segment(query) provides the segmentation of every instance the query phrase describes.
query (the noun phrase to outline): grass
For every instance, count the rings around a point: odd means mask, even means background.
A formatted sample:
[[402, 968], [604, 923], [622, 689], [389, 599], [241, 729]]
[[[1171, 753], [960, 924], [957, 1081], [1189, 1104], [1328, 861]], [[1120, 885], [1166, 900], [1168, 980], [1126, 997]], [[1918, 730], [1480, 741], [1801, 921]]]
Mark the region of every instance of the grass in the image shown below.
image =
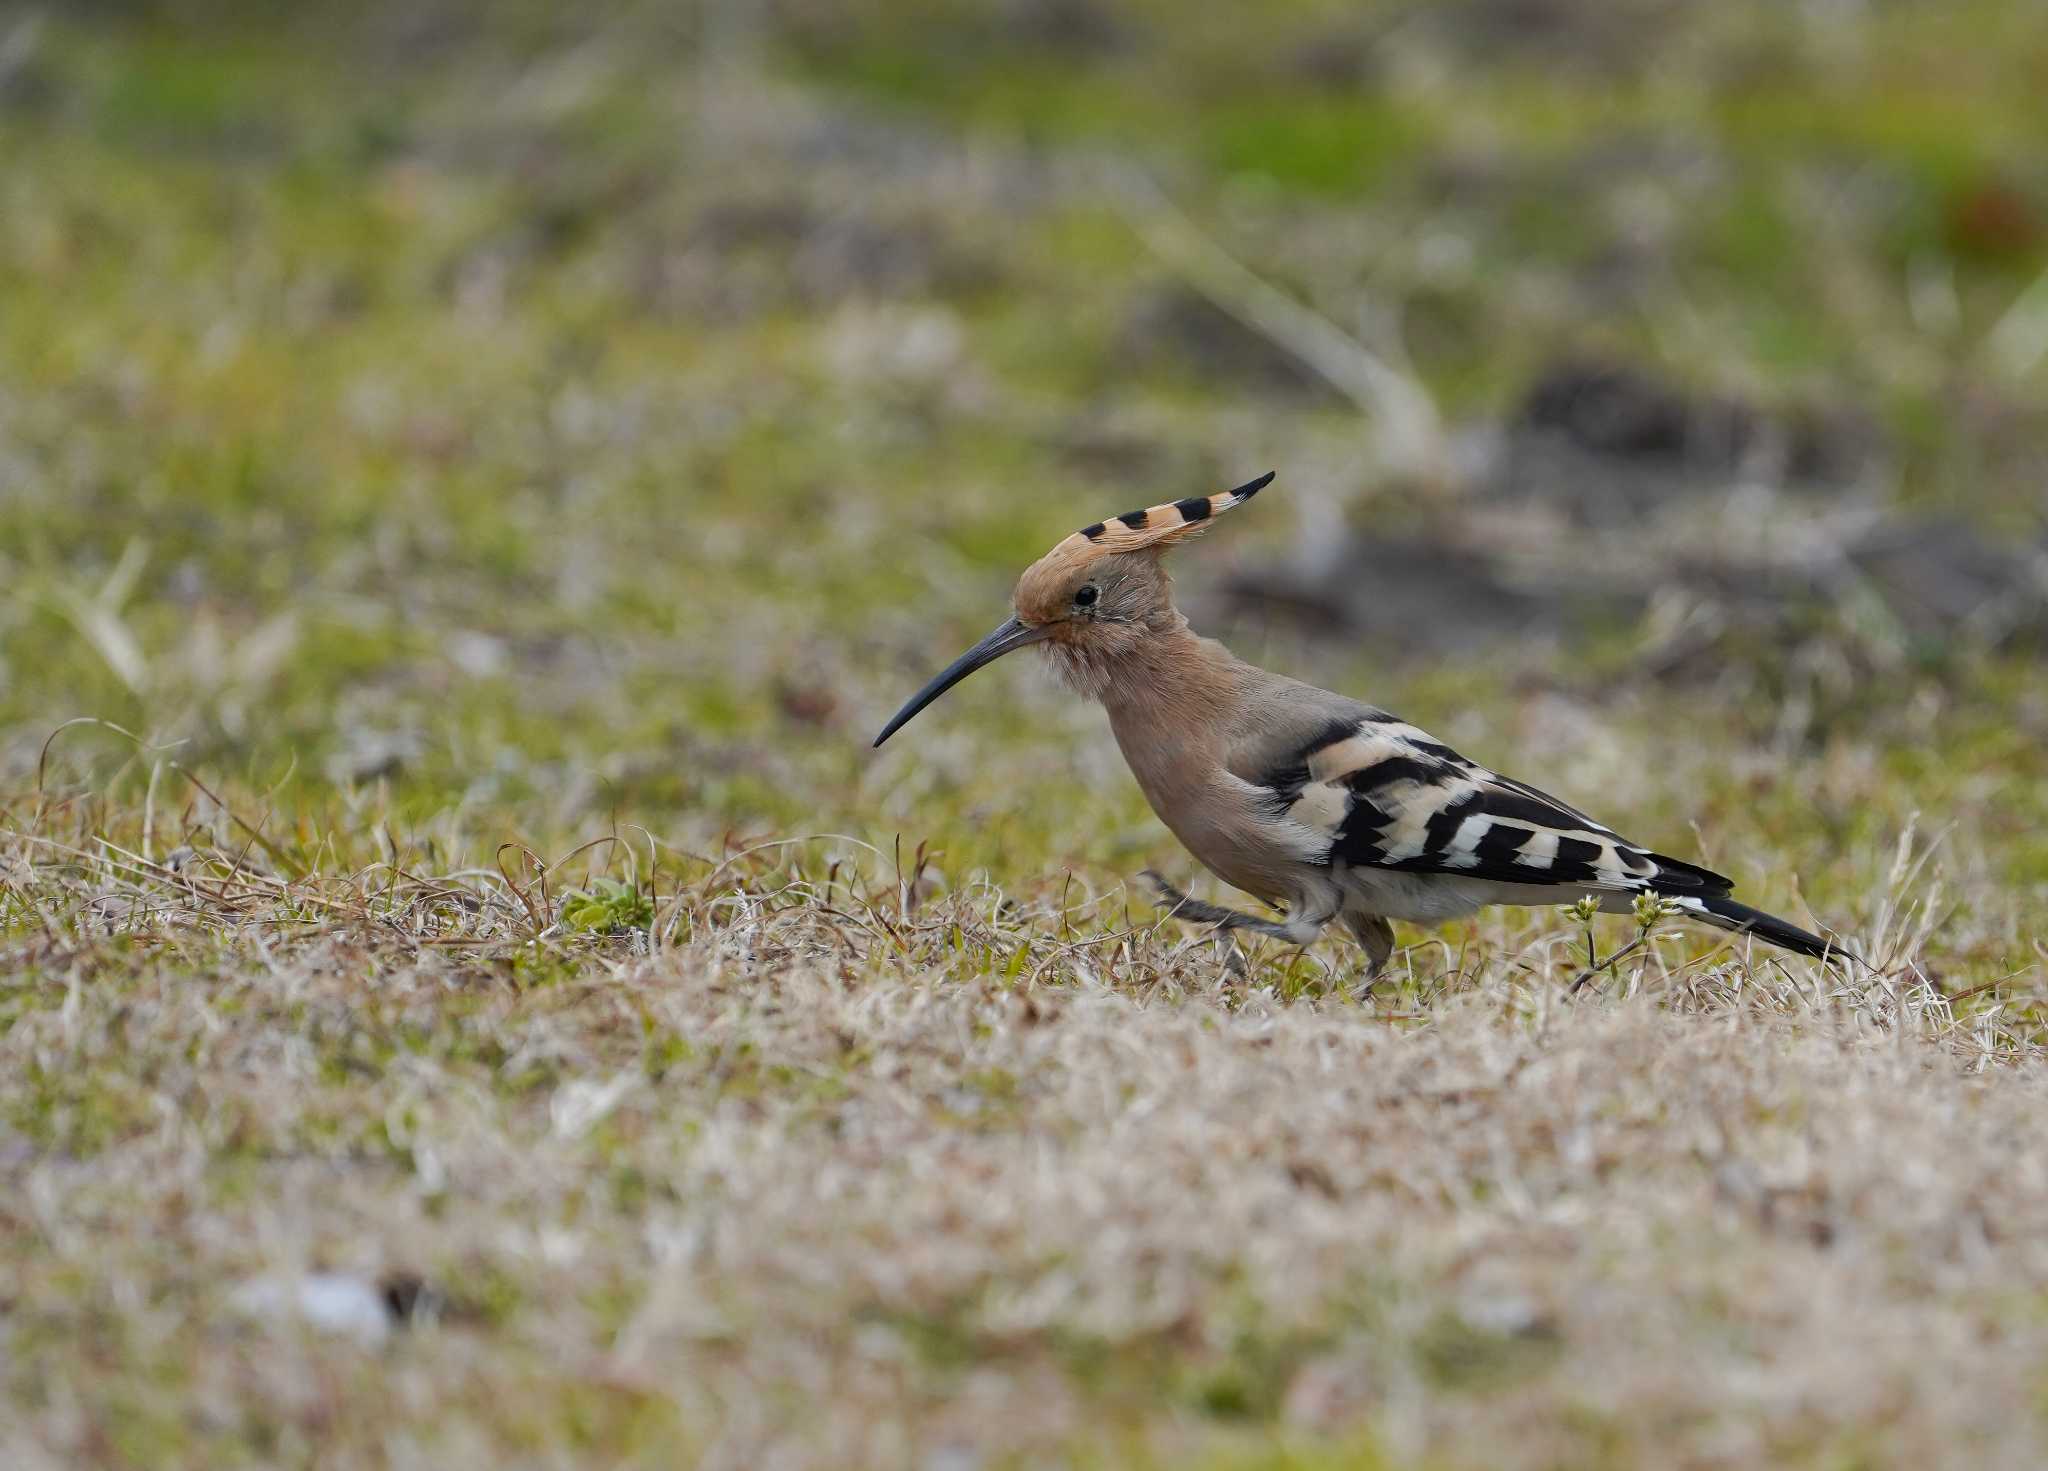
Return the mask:
[[[461, 1464], [1378, 1467], [2038, 1464], [2048, 1370], [2043, 1185], [2026, 1146], [2041, 1105], [2048, 720], [2034, 651], [1908, 639], [1863, 612], [1783, 641], [1732, 642], [1692, 684], [1648, 674], [1653, 626], [1433, 664], [1230, 615], [1219, 588], [1342, 526], [1424, 517], [1467, 493], [1455, 470], [1553, 361], [1614, 354], [1774, 412], [1850, 403], [1876, 424], [1881, 500], [2037, 539], [2042, 370], [2020, 302], [2048, 266], [2048, 196], [2024, 126], [2048, 35], [2028, 8], [1559, 7], [1554, 29], [1495, 32], [1514, 8], [1285, 5], [1252, 21], [1161, 6], [870, 4], [567, 18], [551, 6], [109, 6], [0, 30], [0, 1234], [0, 1454], [20, 1467]], [[1391, 978], [1362, 994], [1346, 950], [1258, 950], [1246, 985], [1126, 887], [1143, 867], [1191, 878], [1089, 713], [1009, 665], [965, 685], [878, 754], [867, 741], [897, 701], [998, 618], [1013, 571], [1079, 523], [1276, 466], [1276, 489], [1182, 561], [1190, 608], [1243, 652], [1370, 699], [1846, 935], [1881, 965], [1857, 978], [1674, 930], [1577, 995], [1579, 927], [1517, 910], [1402, 938]], [[1591, 531], [1560, 553], [1587, 562], [1813, 537], [1839, 509], [1726, 495], [1703, 520]], [[1216, 250], [1344, 331], [1338, 389], [1269, 366], [1303, 344], [1298, 317], [1208, 338], [1183, 303], [1235, 281]], [[1417, 396], [1376, 399], [1370, 357]]]
[[[8, 1306], [20, 1463], [38, 1442], [105, 1464], [217, 1464], [238, 1454], [332, 1459], [876, 1459], [966, 1445], [1160, 1465], [1261, 1453], [1311, 1464], [1625, 1463], [1678, 1428], [1687, 1454], [1828, 1464], [1879, 1434], [1887, 1454], [2024, 1459], [2041, 1425], [2002, 1412], [2033, 1397], [2047, 1325], [2025, 1282], [2042, 1188], [2011, 1152], [2042, 1100], [2033, 1027], [1899, 973], [1847, 984], [1810, 966], [1682, 944], [1576, 998], [1571, 940], [1523, 921], [1488, 924], [1455, 957], [1423, 945], [1369, 998], [1312, 964], [1301, 984], [1270, 954], [1253, 988], [1228, 988], [1208, 947], [1124, 918], [1121, 895], [958, 888], [841, 840], [766, 845], [713, 860], [654, 847], [638, 873], [656, 901], [652, 932], [594, 936], [561, 886], [585, 859], [423, 877], [415, 851], [380, 856], [378, 818], [262, 845], [204, 796], [144, 854], [135, 818], [81, 801], [7, 813], [13, 934], [0, 1103], [12, 1174]], [[414, 1293], [408, 1315], [366, 1343], [247, 1288], [317, 1274]], [[1973, 1372], [1926, 1396], [1926, 1357], [1968, 1344]]]

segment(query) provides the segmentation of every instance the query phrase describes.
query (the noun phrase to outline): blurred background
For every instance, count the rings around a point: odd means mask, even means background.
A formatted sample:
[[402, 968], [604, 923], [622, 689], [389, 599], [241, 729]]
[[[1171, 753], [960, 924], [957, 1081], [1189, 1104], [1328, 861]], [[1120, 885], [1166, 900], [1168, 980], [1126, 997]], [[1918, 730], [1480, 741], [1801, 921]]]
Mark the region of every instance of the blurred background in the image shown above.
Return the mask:
[[[1035, 875], [1067, 865], [1105, 886], [1147, 860], [1183, 867], [1098, 724], [1019, 659], [968, 684], [877, 755], [868, 740], [905, 695], [1002, 616], [1013, 576], [1057, 537], [1107, 514], [1279, 471], [1275, 489], [1178, 563], [1190, 613], [1242, 653], [1383, 704], [1677, 852], [1703, 851], [1760, 895], [1855, 911], [1913, 813], [1960, 825], [1947, 861], [1981, 878], [1949, 943], [2007, 952], [2048, 877], [2048, 685], [2041, 678], [2048, 443], [2048, 10], [2027, 0], [1475, 0], [1186, 6], [1161, 0], [810, 0], [589, 7], [452, 0], [294, 5], [79, 1], [0, 12], [0, 782], [27, 788], [59, 723], [91, 714], [278, 808], [545, 844], [635, 822], [684, 847], [819, 830], [933, 841], [946, 874]], [[45, 775], [139, 792], [153, 761], [100, 728], [66, 731]]]

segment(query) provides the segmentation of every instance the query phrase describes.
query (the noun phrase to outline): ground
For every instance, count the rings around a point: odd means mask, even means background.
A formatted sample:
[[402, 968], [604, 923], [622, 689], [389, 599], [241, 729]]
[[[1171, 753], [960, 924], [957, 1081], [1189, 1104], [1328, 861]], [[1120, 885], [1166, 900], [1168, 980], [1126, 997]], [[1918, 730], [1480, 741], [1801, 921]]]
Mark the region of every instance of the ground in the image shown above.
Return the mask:
[[[2039, 464], [2048, 446], [2048, 186], [2034, 122], [2048, 21], [2024, 3], [1264, 5], [925, 0], [619, 7], [597, 21], [544, 5], [99, 4], [0, 15], [0, 1420], [9, 1466], [1439, 1467], [2040, 1465], [2048, 1447], [2048, 1175], [2039, 1164], [2048, 775]], [[1672, 926], [1586, 988], [1571, 983], [1635, 927], [1517, 910], [1401, 935], [1390, 976], [1368, 991], [1346, 946], [1257, 947], [1242, 981], [1130, 882], [1148, 865], [1228, 903], [1146, 811], [1100, 721], [1018, 657], [962, 686], [876, 754], [867, 743], [904, 696], [1001, 617], [1014, 572], [1077, 525], [1276, 469], [1275, 486], [1178, 559], [1189, 611], [1244, 654], [1375, 702], [1854, 943], [1878, 965], [1853, 974]]]

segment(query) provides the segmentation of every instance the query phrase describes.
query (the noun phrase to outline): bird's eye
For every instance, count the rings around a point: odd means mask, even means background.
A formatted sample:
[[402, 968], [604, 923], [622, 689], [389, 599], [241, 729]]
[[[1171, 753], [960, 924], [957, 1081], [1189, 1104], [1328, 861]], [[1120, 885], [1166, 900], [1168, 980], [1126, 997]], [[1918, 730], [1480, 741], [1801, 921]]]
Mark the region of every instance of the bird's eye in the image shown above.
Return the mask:
[[1078, 589], [1074, 596], [1073, 601], [1075, 606], [1085, 608], [1093, 605], [1097, 602], [1099, 595], [1099, 590], [1094, 584], [1087, 584]]

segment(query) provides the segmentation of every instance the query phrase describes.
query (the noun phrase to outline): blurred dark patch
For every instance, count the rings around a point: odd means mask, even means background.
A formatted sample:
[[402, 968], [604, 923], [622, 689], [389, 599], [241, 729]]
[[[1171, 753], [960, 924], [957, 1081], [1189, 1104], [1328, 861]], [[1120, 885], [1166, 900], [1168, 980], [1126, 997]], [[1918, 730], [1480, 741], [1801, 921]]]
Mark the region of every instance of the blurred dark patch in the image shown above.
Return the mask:
[[[1146, 39], [1142, 18], [1106, 0], [933, 0], [918, 7], [916, 23], [925, 54], [951, 72], [996, 67], [1036, 57], [1078, 64], [1139, 49]], [[774, 0], [764, 8], [781, 43], [822, 63], [853, 56], [879, 57], [878, 43], [899, 43], [903, 14], [876, 0]]]
[[837, 692], [821, 680], [785, 674], [776, 680], [774, 687], [777, 708], [786, 720], [799, 725], [815, 728], [826, 728], [840, 723], [842, 703]]
[[1187, 285], [1173, 284], [1145, 291], [1129, 309], [1112, 352], [1119, 370], [1197, 378], [1217, 387], [1297, 399], [1326, 399], [1333, 403], [1344, 401], [1332, 386], [1301, 363], [1300, 359]]
[[2041, 207], [2015, 184], [1998, 177], [1980, 177], [1952, 192], [1945, 203], [1944, 240], [1951, 253], [1971, 260], [2022, 263], [2038, 257], [2048, 245], [2048, 227], [2044, 227]]
[[1399, 18], [1359, 16], [1330, 27], [1285, 53], [1278, 67], [1283, 77], [1329, 92], [1352, 92], [1378, 84], [1385, 62], [1384, 40]]
[[1601, 566], [1569, 558], [1567, 542], [1531, 547], [1529, 556], [1486, 548], [1474, 539], [1475, 522], [1452, 518], [1426, 536], [1387, 538], [1362, 532], [1322, 567], [1254, 569], [1224, 587], [1236, 616], [1287, 621], [1312, 634], [1363, 641], [1392, 663], [1536, 643], [1558, 644], [1633, 625], [1642, 630], [1635, 671], [1659, 679], [1699, 683], [1739, 669], [1769, 681], [1788, 665], [1821, 663], [1862, 674], [1881, 672], [1902, 658], [1937, 663], [1950, 656], [1975, 651], [2048, 648], [2048, 545], [2007, 549], [1957, 522], [1887, 520], [1831, 555], [1776, 565], [1722, 556], [1688, 555], [1684, 547], [1645, 545], [1624, 563]]
[[[1241, 575], [1224, 590], [1239, 614], [1294, 622], [1309, 632], [1366, 641], [1393, 661], [1589, 637], [1605, 629], [1638, 628], [1637, 671], [1656, 678], [1698, 680], [1744, 668], [1769, 681], [1794, 664], [1835, 669], [1846, 682], [1909, 658], [1925, 662], [1972, 650], [2048, 647], [2048, 543], [1998, 543], [1961, 520], [1881, 509], [1875, 502], [1887, 453], [1867, 420], [1849, 409], [1804, 409], [1775, 414], [1730, 396], [1689, 395], [1632, 365], [1570, 361], [1540, 375], [1510, 423], [1474, 432], [1486, 445], [1462, 494], [1412, 505], [1391, 494], [1368, 503], [1344, 546]], [[1789, 533], [1782, 543], [1759, 533], [1756, 517], [1783, 517]]]
[[818, 225], [816, 206], [795, 193], [761, 198], [735, 198], [715, 201], [699, 211], [689, 230], [689, 243], [723, 254], [753, 247], [788, 248], [797, 244]]
[[342, 784], [359, 784], [398, 776], [422, 757], [424, 743], [418, 735], [409, 731], [385, 731], [351, 726], [342, 732], [336, 748], [330, 755], [326, 768], [330, 779]]
[[1659, 681], [1694, 684], [1740, 684], [1782, 690], [1795, 680], [1817, 680], [1841, 702], [1887, 690], [1903, 660], [1934, 670], [1971, 653], [2048, 650], [2048, 546], [2002, 548], [1963, 524], [1918, 518], [1887, 521], [1819, 563], [1776, 567], [1724, 565], [1679, 571], [1666, 590], [1668, 616], [1641, 641], [1634, 667]]
[[1470, 653], [1511, 641], [1557, 638], [1585, 626], [1592, 611], [1546, 592], [1519, 586], [1497, 560], [1472, 549], [1448, 529], [1443, 533], [1384, 537], [1367, 532], [1350, 539], [1343, 553], [1318, 575], [1254, 571], [1225, 584], [1224, 593], [1237, 615], [1292, 623], [1307, 630], [1365, 639], [1411, 658]]
[[1126, 50], [1136, 36], [1131, 21], [1098, 0], [1001, 0], [993, 8], [995, 29], [1002, 38], [1026, 46], [1068, 55], [1098, 55]]
[[1866, 580], [1907, 634], [1926, 643], [1966, 632], [1977, 643], [1994, 646], [2016, 641], [2039, 642], [2048, 631], [2048, 578], [2044, 578], [2048, 548], [1994, 543], [1964, 523], [1919, 516], [1882, 523], [1849, 549], [1848, 562], [1855, 572]]
[[1877, 473], [1886, 457], [1876, 425], [1853, 410], [1832, 406], [1799, 408], [1773, 415], [1730, 395], [1691, 395], [1637, 367], [1572, 359], [1539, 375], [1516, 417], [1499, 436], [1491, 472], [1479, 488], [1482, 497], [1504, 503], [1535, 503], [1581, 525], [1598, 527], [1654, 515], [1681, 501], [1723, 495], [1736, 477], [1799, 492], [1840, 493]]
[[0, 110], [20, 115], [33, 115], [48, 111], [60, 93], [57, 81], [42, 55], [42, 25], [40, 16], [31, 13], [23, 17], [10, 19], [0, 13]]
[[1521, 417], [1522, 425], [1538, 430], [1555, 429], [1591, 453], [1632, 458], [1683, 459], [1719, 466], [1733, 465], [1758, 432], [1754, 414], [1729, 399], [1691, 400], [1645, 373], [1622, 365], [1568, 361], [1540, 377], [1526, 398]]
[[410, 1325], [420, 1321], [439, 1317], [448, 1305], [444, 1294], [417, 1272], [406, 1269], [394, 1269], [386, 1272], [378, 1281], [377, 1287], [387, 1312], [395, 1325]]
[[1546, 65], [1585, 70], [1643, 70], [1658, 59], [1658, 42], [1671, 34], [1670, 12], [1683, 8], [1683, 0], [1456, 0], [1447, 4], [1414, 7], [1417, 24], [1458, 57], [1472, 62], [1522, 56]]

